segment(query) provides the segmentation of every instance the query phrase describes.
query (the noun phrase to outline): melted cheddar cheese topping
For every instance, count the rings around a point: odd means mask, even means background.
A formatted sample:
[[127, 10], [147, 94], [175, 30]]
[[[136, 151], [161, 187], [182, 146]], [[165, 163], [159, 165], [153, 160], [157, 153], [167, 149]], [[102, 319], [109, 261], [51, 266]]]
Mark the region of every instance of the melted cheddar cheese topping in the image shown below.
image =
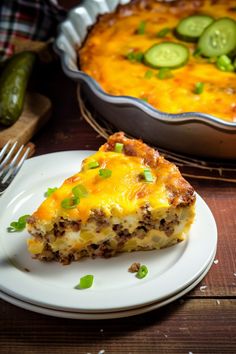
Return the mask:
[[[89, 213], [94, 209], [103, 210], [106, 216], [121, 217], [135, 213], [142, 206], [148, 202], [150, 206], [161, 211], [164, 210], [170, 206], [168, 186], [168, 183], [181, 183], [180, 178], [180, 173], [176, 166], [159, 157], [158, 167], [155, 169], [145, 165], [142, 158], [133, 156], [127, 156], [121, 153], [99, 151], [83, 161], [82, 171], [65, 180], [61, 187], [45, 200], [33, 215], [35, 218], [47, 221], [55, 220], [59, 215], [65, 219], [86, 221], [89, 217]], [[74, 209], [66, 209], [61, 206], [61, 202], [66, 198], [72, 197], [72, 188], [82, 183], [88, 192], [87, 196], [80, 199], [80, 203]], [[148, 167], [153, 177], [153, 182], [146, 182], [143, 176], [143, 170]], [[109, 178], [104, 178], [99, 175], [99, 169], [110, 169], [113, 172]], [[88, 164], [93, 161], [99, 162], [99, 168], [90, 169]]]
[[[125, 95], [145, 99], [150, 104], [161, 111], [171, 113], [194, 112], [201, 112], [210, 114], [228, 121], [236, 122], [236, 86], [235, 73], [220, 71], [215, 64], [201, 58], [192, 55], [196, 45], [178, 40], [171, 31], [163, 38], [158, 38], [157, 33], [164, 28], [174, 29], [181, 19], [195, 13], [207, 14], [215, 18], [224, 17], [229, 17], [236, 20], [235, 0], [223, 0], [177, 1], [173, 3], [161, 3], [154, 0], [135, 1], [125, 6], [120, 6], [114, 14], [107, 14], [100, 17], [97, 23], [90, 32], [83, 47], [79, 52], [79, 56], [81, 69], [95, 79], [107, 93], [114, 95]], [[168, 79], [160, 80], [157, 76], [158, 70], [152, 69], [139, 62], [133, 62], [127, 59], [127, 54], [133, 52], [144, 52], [153, 45], [164, 41], [171, 41], [184, 43], [190, 50], [190, 59], [186, 65], [172, 71], [173, 77]], [[204, 82], [204, 90], [202, 94], [193, 93], [197, 82]], [[144, 34], [137, 34], [137, 30], [142, 20], [146, 23]], [[152, 76], [146, 74], [147, 70], [152, 70]]]

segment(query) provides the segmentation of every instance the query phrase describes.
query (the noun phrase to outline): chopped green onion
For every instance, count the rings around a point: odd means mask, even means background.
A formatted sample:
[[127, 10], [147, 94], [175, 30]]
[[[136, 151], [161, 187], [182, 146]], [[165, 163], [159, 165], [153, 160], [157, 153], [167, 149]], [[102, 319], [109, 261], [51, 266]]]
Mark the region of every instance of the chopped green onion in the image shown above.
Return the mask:
[[20, 231], [24, 230], [26, 226], [27, 218], [31, 216], [27, 214], [25, 215], [24, 215], [20, 217], [19, 217], [18, 221], [14, 221], [10, 223], [10, 227], [7, 228], [8, 232], [13, 232]]
[[149, 79], [153, 77], [153, 71], [151, 70], [147, 70], [145, 73], [144, 77], [146, 78], [144, 79]]
[[44, 194], [45, 197], [48, 197], [54, 193], [58, 188], [56, 187], [52, 188], [48, 188], [48, 189]]
[[153, 182], [154, 180], [153, 176], [150, 170], [151, 169], [144, 169], [143, 173], [145, 181], [148, 182]]
[[206, 60], [210, 63], [216, 63], [217, 59], [217, 57], [211, 57]]
[[144, 56], [142, 52], [137, 52], [135, 55], [136, 61], [138, 62], [142, 62], [143, 58], [143, 56]]
[[94, 169], [98, 167], [99, 167], [99, 163], [96, 161], [92, 161], [88, 163], [88, 168], [90, 169]]
[[62, 200], [61, 204], [62, 208], [67, 209], [72, 209], [77, 208], [75, 207], [79, 204], [80, 200], [78, 197], [75, 196], [70, 198], [64, 198], [66, 199]]
[[141, 265], [136, 275], [137, 278], [141, 279], [145, 277], [146, 277], [146, 276], [148, 273], [148, 269], [145, 265]]
[[103, 178], [108, 178], [112, 175], [112, 171], [108, 169], [100, 169], [99, 172], [99, 176]]
[[145, 34], [146, 25], [146, 21], [141, 21], [139, 24], [137, 31], [137, 33], [141, 35]]
[[133, 52], [131, 52], [127, 54], [126, 58], [131, 61], [136, 61], [135, 53]]
[[227, 70], [225, 71], [229, 72], [233, 72], [235, 68], [234, 65], [231, 64], [227, 66]]
[[234, 65], [232, 63], [231, 59], [226, 55], [222, 55], [217, 58], [216, 65], [219, 70], [224, 71], [230, 72], [234, 71]]
[[88, 195], [88, 191], [87, 190], [82, 184], [78, 184], [78, 185], [72, 188], [73, 197], [69, 198], [64, 198], [66, 199], [62, 200], [61, 205], [64, 209], [72, 209], [76, 207], [80, 202], [80, 198], [86, 197]]
[[122, 152], [124, 144], [120, 143], [116, 143], [115, 146], [115, 152], [120, 153]]
[[201, 94], [203, 91], [204, 87], [204, 83], [202, 82], [198, 82], [195, 84], [194, 93], [197, 94]]
[[164, 28], [157, 33], [157, 37], [159, 38], [163, 38], [170, 32], [170, 28], [166, 28], [168, 27]]
[[217, 60], [217, 64], [224, 66], [226, 66], [230, 64], [231, 64], [231, 59], [226, 55], [222, 55], [218, 57]]
[[81, 276], [79, 284], [78, 283], [75, 287], [75, 289], [86, 289], [91, 287], [93, 283], [94, 277], [93, 275], [86, 275], [82, 277]]
[[170, 69], [168, 68], [161, 68], [158, 73], [157, 76], [158, 78], [162, 80], [165, 79], [172, 78], [173, 76], [173, 75]]
[[129, 52], [126, 56], [126, 58], [132, 62], [142, 62], [143, 58], [143, 53], [141, 52]]
[[87, 196], [88, 194], [88, 192], [84, 185], [80, 184], [79, 184], [73, 188], [72, 191], [72, 192], [76, 198], [82, 198]]
[[144, 102], [148, 102], [148, 98], [146, 97], [141, 97], [140, 99], [144, 101]]
[[199, 57], [201, 54], [201, 49], [200, 48], [196, 48], [193, 53], [194, 58], [195, 57]]

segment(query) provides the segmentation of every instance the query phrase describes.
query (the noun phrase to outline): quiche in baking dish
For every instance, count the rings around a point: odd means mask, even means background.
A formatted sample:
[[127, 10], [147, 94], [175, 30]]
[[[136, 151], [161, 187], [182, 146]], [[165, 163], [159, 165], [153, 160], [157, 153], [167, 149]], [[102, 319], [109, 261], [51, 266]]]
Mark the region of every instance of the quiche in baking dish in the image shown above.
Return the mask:
[[119, 252], [126, 252], [158, 249], [173, 245], [180, 241], [184, 240], [194, 219], [195, 207], [195, 194], [193, 189], [190, 185], [181, 175], [178, 169], [173, 163], [169, 162], [155, 150], [149, 147], [140, 140], [127, 139], [122, 132], [112, 135], [104, 145], [95, 153], [83, 161], [81, 171], [65, 180], [63, 184], [48, 197], [43, 202], [35, 212], [28, 218], [27, 227], [32, 237], [28, 240], [28, 248], [30, 253], [40, 260], [57, 260], [64, 264], [76, 261], [85, 256], [92, 257], [110, 257]]
[[236, 123], [236, 0], [198, 0], [194, 1], [182, 0], [171, 1], [143, 0], [134, 0], [125, 5], [120, 5], [115, 12], [99, 16], [98, 20], [90, 30], [82, 46], [78, 51], [80, 69], [97, 81], [106, 93], [117, 96], [131, 96], [145, 101], [160, 111], [175, 114], [187, 112], [200, 112], [212, 115]]

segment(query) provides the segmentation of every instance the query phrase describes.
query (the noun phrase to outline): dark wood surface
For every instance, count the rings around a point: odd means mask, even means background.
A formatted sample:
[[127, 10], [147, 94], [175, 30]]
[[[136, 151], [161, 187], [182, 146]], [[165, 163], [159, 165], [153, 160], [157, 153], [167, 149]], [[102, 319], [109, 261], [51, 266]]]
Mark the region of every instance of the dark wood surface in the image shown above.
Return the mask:
[[[205, 200], [214, 214], [218, 228], [218, 247], [216, 257], [217, 262], [213, 264], [208, 274], [196, 288], [181, 299], [160, 309], [142, 315], [121, 319], [90, 321], [56, 318], [39, 314], [22, 309], [0, 300], [0, 354], [63, 353], [87, 353], [96, 354], [104, 350], [104, 354], [113, 353], [164, 353], [168, 354], [181, 353], [210, 353], [215, 354], [236, 353], [236, 245], [236, 185], [222, 182], [190, 180], [195, 189]], [[75, 83], [66, 78], [60, 69], [60, 63], [56, 62], [39, 69], [40, 85], [40, 91], [51, 98], [53, 105], [53, 114], [47, 125], [34, 137], [33, 141], [36, 145], [36, 155], [65, 150], [96, 150], [104, 141], [81, 117], [75, 95]], [[202, 285], [206, 286], [205, 290], [200, 289]]]

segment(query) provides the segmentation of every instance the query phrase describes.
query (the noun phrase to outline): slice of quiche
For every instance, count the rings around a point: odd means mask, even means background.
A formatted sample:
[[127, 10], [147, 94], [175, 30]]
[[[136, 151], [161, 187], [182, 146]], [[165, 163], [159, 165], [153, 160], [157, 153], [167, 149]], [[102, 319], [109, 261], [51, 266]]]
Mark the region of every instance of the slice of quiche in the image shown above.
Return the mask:
[[76, 261], [85, 256], [93, 257], [110, 257], [119, 252], [160, 249], [174, 244], [185, 239], [194, 218], [195, 202], [195, 194], [193, 189], [190, 185], [181, 175], [178, 169], [173, 163], [169, 162], [156, 151], [139, 140], [125, 138], [124, 133], [120, 132], [111, 136], [105, 144], [95, 153], [83, 161], [81, 171], [65, 180], [61, 187], [52, 193], [39, 207], [28, 220], [27, 225], [28, 230], [32, 236], [28, 241], [28, 248], [30, 253], [40, 260], [57, 260], [64, 264]]

